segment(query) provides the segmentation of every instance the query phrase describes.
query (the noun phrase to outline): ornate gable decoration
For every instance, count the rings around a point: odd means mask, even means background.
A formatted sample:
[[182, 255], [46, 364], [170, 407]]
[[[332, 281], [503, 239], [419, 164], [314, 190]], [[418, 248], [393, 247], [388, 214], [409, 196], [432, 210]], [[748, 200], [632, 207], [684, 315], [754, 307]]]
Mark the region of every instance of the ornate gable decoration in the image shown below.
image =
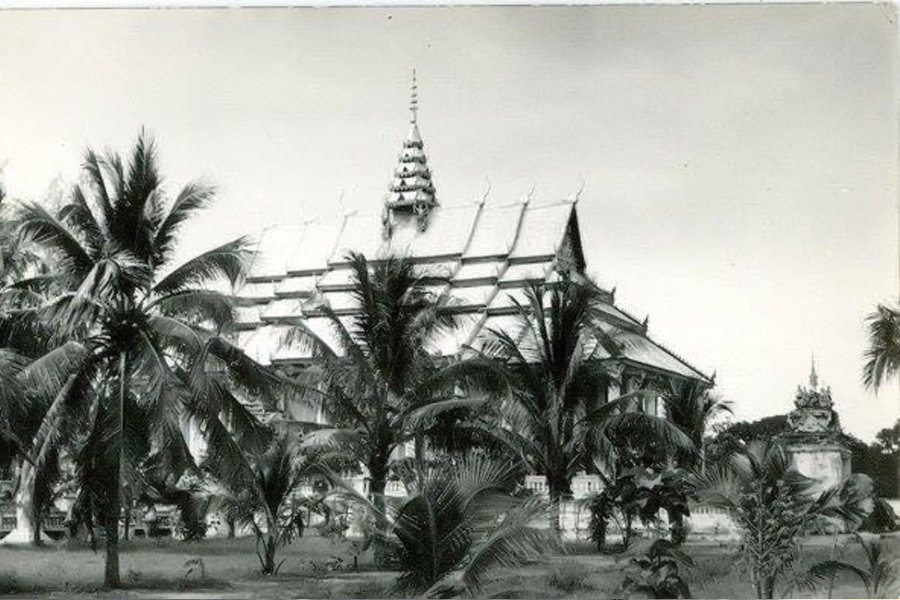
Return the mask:
[[839, 433], [841, 430], [837, 414], [833, 409], [833, 402], [830, 388], [826, 386], [819, 386], [818, 378], [813, 360], [809, 381], [809, 387], [798, 386], [795, 398], [795, 409], [788, 416], [788, 423], [793, 434], [808, 435]]

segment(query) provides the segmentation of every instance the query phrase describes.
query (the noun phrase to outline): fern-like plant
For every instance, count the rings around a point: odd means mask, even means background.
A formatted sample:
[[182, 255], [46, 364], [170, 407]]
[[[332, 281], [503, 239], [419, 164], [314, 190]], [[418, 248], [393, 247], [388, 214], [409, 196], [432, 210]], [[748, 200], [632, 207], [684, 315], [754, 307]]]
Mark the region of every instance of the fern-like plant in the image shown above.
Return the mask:
[[391, 525], [382, 541], [385, 549], [386, 566], [399, 572], [397, 584], [403, 593], [426, 597], [457, 597], [461, 593], [476, 595], [483, 590], [495, 568], [519, 565], [558, 547], [558, 539], [549, 528], [539, 528], [548, 518], [548, 503], [538, 498], [521, 499], [512, 493], [521, 474], [521, 467], [512, 463], [501, 463], [481, 455], [472, 454], [464, 458], [430, 466], [421, 466], [411, 494], [389, 514]]
[[849, 574], [857, 577], [863, 584], [870, 598], [877, 598], [884, 592], [886, 587], [896, 581], [896, 570], [891, 562], [885, 555], [885, 550], [879, 538], [867, 538], [855, 532], [855, 538], [863, 552], [866, 562], [864, 568], [843, 560], [828, 560], [814, 564], [798, 581], [795, 585], [800, 588], [804, 588], [814, 591], [824, 583], [832, 581], [838, 574]]

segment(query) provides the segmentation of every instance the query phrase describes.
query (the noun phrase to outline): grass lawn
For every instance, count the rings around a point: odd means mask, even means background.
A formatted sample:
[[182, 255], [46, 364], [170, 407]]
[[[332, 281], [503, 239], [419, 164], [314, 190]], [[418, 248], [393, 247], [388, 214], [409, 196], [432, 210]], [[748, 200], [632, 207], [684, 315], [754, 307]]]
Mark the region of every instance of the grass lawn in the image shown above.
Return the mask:
[[[128, 591], [103, 591], [98, 584], [102, 579], [104, 552], [56, 545], [38, 549], [0, 547], [0, 597], [73, 598], [77, 597], [180, 598], [359, 598], [397, 597], [392, 591], [395, 574], [374, 570], [369, 553], [360, 557], [357, 570], [352, 567], [352, 548], [349, 542], [336, 542], [308, 536], [279, 551], [279, 559], [286, 559], [277, 577], [261, 577], [252, 539], [213, 539], [189, 543], [167, 540], [160, 543], [144, 540], [129, 542], [121, 556], [121, 570]], [[528, 566], [498, 571], [496, 580], [482, 595], [511, 598], [621, 598], [622, 558], [595, 554], [588, 544], [571, 545], [565, 556], [552, 557]], [[688, 576], [692, 594], [699, 598], [753, 598], [747, 576], [737, 568], [734, 546], [689, 543], [685, 549], [698, 565]], [[801, 563], [829, 558], [832, 539], [811, 539], [805, 546]], [[844, 577], [832, 593], [835, 598], [865, 598], [865, 590], [857, 581]], [[861, 552], [851, 543], [844, 558], [862, 566]], [[333, 556], [343, 558], [343, 565], [326, 566]], [[893, 538], [893, 557], [897, 558], [899, 539]], [[824, 589], [807, 597], [824, 597]]]

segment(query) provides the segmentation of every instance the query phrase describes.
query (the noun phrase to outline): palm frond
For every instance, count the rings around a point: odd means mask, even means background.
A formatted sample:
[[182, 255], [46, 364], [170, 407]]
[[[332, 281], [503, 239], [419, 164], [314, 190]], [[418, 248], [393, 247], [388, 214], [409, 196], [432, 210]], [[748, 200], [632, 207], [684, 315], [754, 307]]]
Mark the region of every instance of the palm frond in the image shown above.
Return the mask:
[[895, 310], [887, 306], [879, 305], [875, 311], [867, 317], [869, 338], [869, 343], [865, 355], [866, 360], [863, 371], [863, 381], [867, 387], [877, 391], [887, 379], [894, 377], [900, 367], [900, 314]]
[[242, 237], [203, 253], [189, 260], [177, 267], [154, 286], [153, 291], [158, 296], [165, 296], [192, 288], [201, 287], [217, 280], [224, 278], [232, 285], [238, 284], [245, 275], [252, 253], [249, 243], [248, 238]]
[[864, 570], [848, 562], [835, 560], [827, 560], [814, 564], [804, 573], [792, 582], [791, 588], [813, 592], [829, 582], [836, 576], [846, 574], [857, 576], [868, 592], [872, 583], [870, 574]]
[[69, 341], [32, 361], [23, 369], [21, 374], [23, 383], [32, 393], [52, 397], [60, 390], [71, 375], [79, 370], [87, 355], [87, 350], [81, 343], [74, 341]]
[[106, 236], [100, 221], [94, 216], [81, 187], [76, 185], [73, 191], [70, 202], [62, 207], [59, 212], [60, 221], [70, 226], [81, 235], [87, 248], [92, 255], [97, 256], [104, 248]]
[[421, 428], [425, 423], [445, 413], [462, 409], [471, 409], [484, 407], [491, 400], [491, 396], [480, 396], [478, 397], [462, 397], [432, 402], [411, 410], [407, 413], [403, 413], [400, 417], [407, 429], [414, 430]]
[[221, 329], [234, 323], [235, 314], [234, 307], [234, 299], [230, 296], [214, 291], [197, 289], [183, 289], [155, 299], [147, 306], [148, 310], [158, 310], [162, 315], [181, 318], [196, 323], [212, 323], [217, 329]]
[[197, 182], [192, 182], [182, 188], [169, 210], [165, 218], [160, 224], [156, 231], [154, 245], [165, 259], [173, 252], [176, 236], [180, 228], [187, 220], [201, 209], [206, 207], [214, 197], [215, 191], [213, 187]]
[[74, 280], [85, 276], [93, 266], [94, 262], [88, 250], [77, 237], [43, 207], [35, 203], [24, 203], [21, 208], [20, 223], [20, 232], [29, 239], [55, 253], [57, 257], [57, 271], [65, 273]]
[[549, 529], [543, 530], [535, 528], [534, 524], [548, 515], [548, 504], [538, 499], [532, 499], [502, 514], [502, 518], [485, 539], [474, 547], [462, 571], [460, 580], [468, 592], [476, 594], [482, 589], [489, 579], [490, 571], [497, 567], [513, 567], [546, 554], [559, 546], [558, 538]]

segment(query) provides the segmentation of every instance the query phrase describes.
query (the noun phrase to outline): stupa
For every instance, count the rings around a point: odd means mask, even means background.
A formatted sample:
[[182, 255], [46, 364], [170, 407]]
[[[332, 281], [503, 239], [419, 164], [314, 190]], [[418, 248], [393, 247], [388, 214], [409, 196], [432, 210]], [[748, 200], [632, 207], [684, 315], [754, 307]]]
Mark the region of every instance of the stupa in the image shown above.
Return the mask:
[[793, 466], [801, 473], [815, 481], [811, 493], [820, 493], [825, 490], [843, 484], [852, 474], [851, 453], [847, 446], [842, 432], [838, 415], [834, 409], [830, 387], [820, 385], [813, 358], [808, 386], [798, 385], [795, 400], [795, 408], [788, 416], [789, 431], [781, 437]]

